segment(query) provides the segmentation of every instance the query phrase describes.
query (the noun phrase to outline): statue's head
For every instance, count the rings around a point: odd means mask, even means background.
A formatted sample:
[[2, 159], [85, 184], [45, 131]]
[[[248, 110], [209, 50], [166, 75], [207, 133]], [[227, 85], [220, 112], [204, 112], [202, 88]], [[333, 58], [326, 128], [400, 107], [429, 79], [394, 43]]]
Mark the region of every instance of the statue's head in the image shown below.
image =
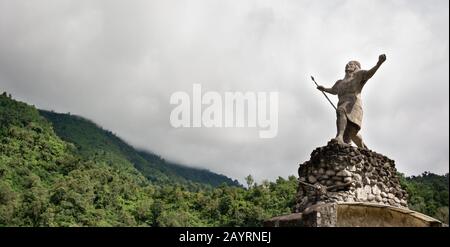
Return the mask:
[[345, 68], [345, 72], [348, 73], [353, 73], [361, 69], [361, 64], [357, 61], [351, 61], [349, 62], [348, 62]]

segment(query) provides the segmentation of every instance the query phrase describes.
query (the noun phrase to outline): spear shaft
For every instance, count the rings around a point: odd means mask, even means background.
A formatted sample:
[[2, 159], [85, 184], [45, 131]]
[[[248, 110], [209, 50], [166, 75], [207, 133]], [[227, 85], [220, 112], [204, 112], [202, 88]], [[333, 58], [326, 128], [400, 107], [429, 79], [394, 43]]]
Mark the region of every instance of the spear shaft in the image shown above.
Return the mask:
[[[325, 93], [326, 92], [321, 91], [326, 98], [336, 111], [337, 109], [330, 99], [329, 98]], [[312, 81], [316, 84], [317, 87], [319, 87], [318, 83], [316, 82], [313, 76], [311, 76]]]

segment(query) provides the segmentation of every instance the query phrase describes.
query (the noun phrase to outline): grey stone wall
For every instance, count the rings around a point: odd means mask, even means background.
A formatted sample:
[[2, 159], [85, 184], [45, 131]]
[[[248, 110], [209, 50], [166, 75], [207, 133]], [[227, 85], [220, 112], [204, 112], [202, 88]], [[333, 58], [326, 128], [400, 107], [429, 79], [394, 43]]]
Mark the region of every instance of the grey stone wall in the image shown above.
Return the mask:
[[321, 203], [310, 207], [302, 213], [295, 213], [274, 217], [264, 221], [264, 226], [269, 227], [449, 227], [436, 219], [405, 208], [388, 206], [376, 203], [358, 202], [348, 203], [342, 202], [340, 203]]

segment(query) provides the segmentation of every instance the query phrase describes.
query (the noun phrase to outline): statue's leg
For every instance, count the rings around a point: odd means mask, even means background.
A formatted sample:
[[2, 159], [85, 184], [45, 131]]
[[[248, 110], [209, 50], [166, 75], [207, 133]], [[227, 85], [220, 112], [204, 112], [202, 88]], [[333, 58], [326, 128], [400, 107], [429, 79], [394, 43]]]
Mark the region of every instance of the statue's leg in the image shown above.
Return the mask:
[[364, 144], [361, 134], [359, 134], [357, 129], [354, 129], [356, 130], [352, 133], [351, 137], [354, 143], [360, 148], [366, 148], [368, 147]]
[[346, 129], [347, 123], [347, 118], [344, 110], [338, 108], [337, 111], [337, 119], [336, 123], [337, 127], [337, 134], [335, 140], [339, 141], [337, 142], [340, 143], [344, 143], [344, 133]]
[[349, 124], [348, 122], [347, 125], [347, 126], [344, 132], [344, 134], [343, 139], [346, 144], [350, 144], [351, 146], [352, 137], [351, 139], [352, 132], [352, 128]]

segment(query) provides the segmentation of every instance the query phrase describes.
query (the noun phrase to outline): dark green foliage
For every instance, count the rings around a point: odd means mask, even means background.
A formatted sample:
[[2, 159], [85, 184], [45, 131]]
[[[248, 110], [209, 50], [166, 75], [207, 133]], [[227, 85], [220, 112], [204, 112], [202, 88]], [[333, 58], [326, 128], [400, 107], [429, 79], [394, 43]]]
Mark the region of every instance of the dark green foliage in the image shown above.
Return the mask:
[[289, 214], [295, 202], [295, 197], [297, 185], [297, 180], [293, 175], [287, 180], [280, 178], [275, 182], [265, 182], [260, 185], [255, 185], [248, 189], [223, 185], [213, 189], [203, 190], [195, 193], [187, 190], [180, 186], [167, 186], [160, 189], [155, 193], [154, 198], [158, 205], [154, 207], [154, 226], [262, 226], [263, 220], [277, 215], [285, 214]]
[[409, 207], [413, 210], [418, 211], [436, 218], [448, 224], [449, 220], [449, 174], [441, 175], [437, 175], [429, 172], [425, 172], [418, 176], [413, 176], [405, 178], [403, 174], [400, 174], [402, 186], [405, 188], [409, 195]]
[[93, 122], [77, 116], [40, 110], [41, 114], [53, 124], [55, 131], [62, 139], [75, 144], [80, 155], [88, 159], [100, 159], [112, 165], [132, 164], [146, 177], [151, 181], [158, 183], [171, 184], [182, 183], [189, 184], [189, 181], [208, 185], [217, 186], [223, 183], [234, 186], [240, 186], [238, 182], [232, 180], [225, 176], [213, 173], [207, 170], [192, 168], [179, 165], [166, 161], [157, 155], [144, 151], [138, 151], [109, 131], [104, 130]]

